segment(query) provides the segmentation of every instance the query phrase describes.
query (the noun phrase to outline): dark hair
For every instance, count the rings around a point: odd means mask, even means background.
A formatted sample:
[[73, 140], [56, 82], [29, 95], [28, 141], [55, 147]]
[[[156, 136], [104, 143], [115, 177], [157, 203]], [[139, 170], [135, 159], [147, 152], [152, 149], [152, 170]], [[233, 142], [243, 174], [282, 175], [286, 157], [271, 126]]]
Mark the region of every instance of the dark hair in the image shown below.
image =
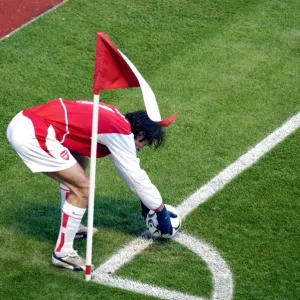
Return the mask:
[[166, 137], [165, 131], [163, 127], [159, 124], [151, 120], [148, 116], [146, 112], [147, 111], [137, 111], [135, 112], [127, 113], [125, 116], [128, 121], [130, 122], [132, 131], [135, 137], [141, 132], [145, 134], [143, 140], [148, 140], [149, 144], [147, 145], [151, 146], [154, 146], [155, 149], [163, 145]]

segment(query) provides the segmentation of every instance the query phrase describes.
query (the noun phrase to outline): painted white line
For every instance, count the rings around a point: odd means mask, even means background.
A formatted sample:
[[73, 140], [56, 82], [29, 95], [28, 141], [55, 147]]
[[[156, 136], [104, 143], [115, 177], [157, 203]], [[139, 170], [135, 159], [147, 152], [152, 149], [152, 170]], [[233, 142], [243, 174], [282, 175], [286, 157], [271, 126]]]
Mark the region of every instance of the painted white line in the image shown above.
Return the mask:
[[[202, 258], [207, 263], [208, 267], [212, 273], [214, 286], [212, 298], [214, 300], [230, 300], [233, 296], [233, 278], [229, 268], [225, 261], [212, 246], [182, 232], [179, 232], [174, 239], [176, 241], [188, 248]], [[178, 291], [174, 291], [156, 286], [142, 283], [111, 274], [119, 268], [119, 264], [122, 260], [121, 258], [116, 261], [113, 259], [108, 261], [98, 268], [94, 273], [95, 278], [93, 279], [98, 283], [128, 290], [164, 299], [175, 300], [173, 299], [200, 300], [207, 300], [197, 296], [188, 295]], [[126, 261], [131, 255], [132, 259], [139, 251], [139, 253], [152, 243], [152, 241], [137, 238], [131, 245], [133, 251], [129, 255], [125, 250], [127, 248], [123, 248], [112, 258], [123, 257]]]
[[104, 274], [100, 274], [98, 273], [93, 281], [102, 284], [113, 287], [124, 289], [130, 291], [136, 292], [154, 297], [157, 297], [162, 299], [177, 300], [206, 300], [206, 299], [194, 296], [191, 296], [181, 292], [173, 291], [163, 288], [157, 286], [149, 285], [151, 284], [146, 284], [132, 280], [126, 279], [119, 276], [110, 275]]
[[181, 204], [177, 208], [178, 212], [183, 219], [196, 208], [201, 204], [205, 202], [227, 184], [240, 174], [259, 160], [263, 156], [297, 129], [300, 127], [300, 113], [295, 115], [285, 123], [247, 152], [221, 172], [210, 181], [190, 196]]
[[[186, 217], [189, 213], [195, 209], [201, 204], [205, 202], [217, 192], [220, 190], [237, 176], [256, 162], [264, 155], [282, 141], [295, 130], [300, 127], [300, 112], [293, 117], [250, 150], [221, 172], [210, 181], [190, 196], [181, 204], [176, 207], [182, 219]], [[133, 257], [143, 251], [147, 246], [151, 244], [147, 239], [144, 243], [142, 238], [137, 238], [123, 248], [106, 262], [97, 269], [104, 271], [107, 270], [112, 273], [133, 259]]]
[[148, 240], [141, 238], [136, 238], [126, 246], [122, 248], [113, 256], [99, 267], [97, 269], [95, 272], [98, 274], [111, 274], [115, 272], [123, 266], [125, 261], [125, 263], [131, 261], [134, 257], [140, 253], [145, 249], [151, 244], [154, 242], [152, 240]]
[[195, 253], [199, 255], [207, 264], [212, 274], [213, 278], [213, 290], [212, 299], [215, 300], [219, 299], [222, 300], [229, 300], [233, 298], [234, 283], [233, 282], [232, 274], [229, 267], [223, 258], [219, 254], [216, 249], [206, 243], [186, 234], [179, 233], [174, 239], [191, 250]]
[[[258, 161], [258, 160], [300, 127], [300, 114], [299, 112], [250, 150], [221, 172], [210, 181], [186, 199], [182, 204], [177, 207], [179, 213], [183, 219], [201, 204], [205, 202], [241, 173]], [[179, 298], [167, 298], [163, 295], [169, 294], [167, 290], [111, 275], [124, 265], [129, 262], [146, 248], [154, 242], [138, 238], [133, 241], [120, 250], [101, 266], [95, 270], [95, 282], [142, 293], [149, 295], [147, 289], [151, 287], [151, 295], [166, 299], [202, 299], [202, 298], [186, 295], [176, 294], [180, 292], [169, 291], [174, 297], [179, 295]], [[187, 238], [184, 234], [178, 234], [178, 236], [174, 239], [183, 244], [202, 257], [207, 263], [212, 273], [213, 279], [213, 300], [222, 299], [232, 299], [233, 295], [233, 282], [230, 270], [223, 259], [217, 253], [213, 248], [194, 238], [190, 237]], [[191, 298], [182, 298], [185, 297], [193, 297]]]
[[8, 34], [1, 38], [0, 37], [0, 41], [4, 40], [10, 37], [20, 30], [29, 25], [37, 20], [41, 17], [49, 13], [66, 3], [69, 0], [65, 0], [60, 3], [49, 9], [43, 13], [32, 19], [26, 23], [22, 25]]

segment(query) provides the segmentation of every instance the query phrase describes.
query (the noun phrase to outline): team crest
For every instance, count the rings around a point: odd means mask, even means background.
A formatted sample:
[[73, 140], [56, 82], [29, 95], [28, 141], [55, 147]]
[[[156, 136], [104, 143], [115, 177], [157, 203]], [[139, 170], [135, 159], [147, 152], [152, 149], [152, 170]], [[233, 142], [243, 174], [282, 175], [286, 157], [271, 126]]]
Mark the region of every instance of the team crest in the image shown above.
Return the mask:
[[64, 150], [60, 153], [61, 158], [63, 158], [65, 160], [69, 160], [69, 155], [68, 151]]

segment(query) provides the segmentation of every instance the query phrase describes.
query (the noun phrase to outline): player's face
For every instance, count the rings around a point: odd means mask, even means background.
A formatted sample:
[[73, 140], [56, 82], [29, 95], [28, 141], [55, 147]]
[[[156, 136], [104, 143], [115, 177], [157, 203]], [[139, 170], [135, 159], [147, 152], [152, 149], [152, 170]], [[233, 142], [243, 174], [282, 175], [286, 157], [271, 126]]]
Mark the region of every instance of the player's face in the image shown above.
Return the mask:
[[149, 144], [148, 140], [143, 140], [135, 139], [135, 144], [137, 151], [141, 151], [143, 148]]
[[141, 151], [143, 148], [149, 144], [149, 141], [146, 139], [144, 139], [145, 135], [143, 132], [139, 132], [137, 136], [135, 138], [135, 144], [137, 151]]

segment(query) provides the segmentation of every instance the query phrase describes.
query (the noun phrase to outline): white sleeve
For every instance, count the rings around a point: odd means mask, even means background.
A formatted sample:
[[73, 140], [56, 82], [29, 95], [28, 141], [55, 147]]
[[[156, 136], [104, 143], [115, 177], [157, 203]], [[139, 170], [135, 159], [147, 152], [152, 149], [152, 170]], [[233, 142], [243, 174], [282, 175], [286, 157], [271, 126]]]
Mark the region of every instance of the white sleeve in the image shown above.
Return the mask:
[[158, 208], [163, 202], [160, 194], [156, 186], [152, 184], [146, 172], [140, 168], [140, 161], [136, 154], [136, 150], [133, 135], [134, 134], [126, 135], [114, 133], [107, 134], [98, 134], [97, 141], [107, 146], [111, 153], [109, 156], [112, 161], [117, 169], [120, 175], [125, 181], [129, 186], [132, 191], [139, 197], [146, 207], [153, 210]]

